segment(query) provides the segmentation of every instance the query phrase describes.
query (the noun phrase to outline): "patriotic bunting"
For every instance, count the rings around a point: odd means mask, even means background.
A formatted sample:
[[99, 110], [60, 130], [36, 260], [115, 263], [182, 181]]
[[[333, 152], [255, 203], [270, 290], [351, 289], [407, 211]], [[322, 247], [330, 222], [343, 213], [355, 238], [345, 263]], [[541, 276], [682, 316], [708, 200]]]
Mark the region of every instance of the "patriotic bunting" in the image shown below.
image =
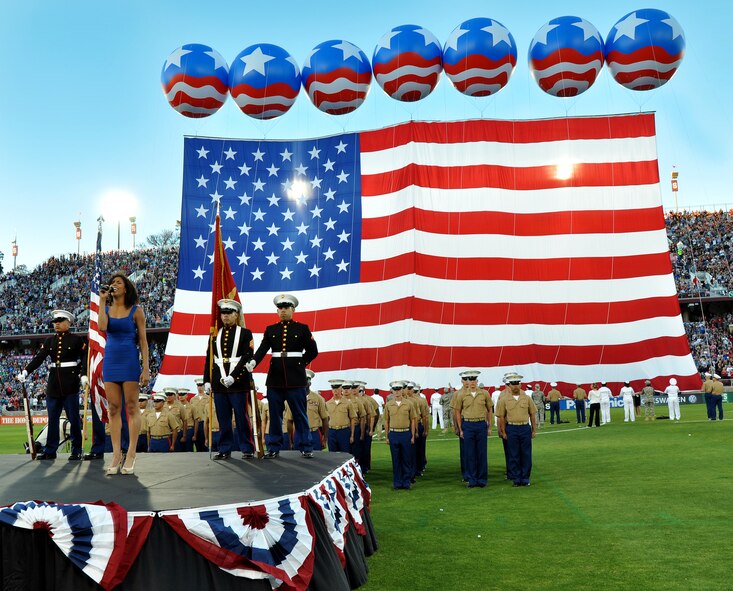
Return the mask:
[[122, 581], [136, 558], [152, 525], [153, 513], [129, 513], [115, 503], [101, 504], [57, 504], [42, 502], [27, 501], [16, 503], [0, 510], [0, 523], [26, 529], [46, 529], [56, 546], [81, 570], [105, 590], [112, 589]]

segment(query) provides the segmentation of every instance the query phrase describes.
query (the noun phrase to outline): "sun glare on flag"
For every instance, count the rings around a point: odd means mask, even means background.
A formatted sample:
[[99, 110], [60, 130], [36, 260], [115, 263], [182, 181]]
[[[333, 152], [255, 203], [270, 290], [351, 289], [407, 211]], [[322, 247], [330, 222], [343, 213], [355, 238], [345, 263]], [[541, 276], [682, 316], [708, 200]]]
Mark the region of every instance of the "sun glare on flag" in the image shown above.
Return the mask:
[[304, 181], [300, 179], [296, 179], [291, 183], [290, 187], [287, 191], [288, 198], [297, 202], [297, 203], [305, 205], [308, 198], [309, 190], [308, 184]]
[[572, 178], [574, 173], [574, 163], [568, 160], [561, 162], [556, 165], [555, 176], [558, 180], [568, 180]]

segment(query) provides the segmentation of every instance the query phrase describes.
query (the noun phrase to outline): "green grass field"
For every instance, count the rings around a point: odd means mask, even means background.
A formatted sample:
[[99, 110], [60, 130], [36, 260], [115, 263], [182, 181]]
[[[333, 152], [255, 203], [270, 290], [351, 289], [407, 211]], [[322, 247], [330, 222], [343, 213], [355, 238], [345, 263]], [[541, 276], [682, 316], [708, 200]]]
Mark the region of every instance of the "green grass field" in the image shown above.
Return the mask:
[[[712, 423], [706, 420], [704, 405], [682, 406], [683, 419], [679, 424], [664, 420], [624, 424], [621, 410], [612, 410], [613, 423], [598, 429], [577, 428], [573, 411], [563, 411], [563, 418], [573, 423], [545, 427], [535, 440], [531, 488], [514, 488], [503, 479], [503, 451], [495, 433], [489, 441], [489, 487], [467, 490], [460, 480], [457, 439], [433, 431], [428, 443], [428, 469], [411, 491], [392, 491], [389, 452], [385, 442], [373, 442], [373, 468], [367, 478], [373, 493], [371, 512], [381, 549], [369, 561], [369, 581], [363, 591], [481, 590], [490, 589], [515, 590], [720, 590], [733, 588], [730, 572], [733, 533], [733, 455], [731, 451], [733, 420]], [[0, 452], [17, 454], [25, 437], [23, 426], [0, 427]], [[729, 403], [725, 409], [729, 416], [733, 409]], [[656, 411], [666, 414], [664, 406]]]

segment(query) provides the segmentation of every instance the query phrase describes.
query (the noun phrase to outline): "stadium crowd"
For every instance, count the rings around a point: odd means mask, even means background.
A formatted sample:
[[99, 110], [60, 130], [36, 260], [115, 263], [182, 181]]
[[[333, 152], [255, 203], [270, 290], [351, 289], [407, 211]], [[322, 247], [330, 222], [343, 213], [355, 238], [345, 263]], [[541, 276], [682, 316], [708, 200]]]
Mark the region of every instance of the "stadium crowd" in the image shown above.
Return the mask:
[[733, 244], [729, 239], [733, 231], [733, 211], [721, 211], [669, 212], [666, 217], [666, 225], [676, 285], [679, 296], [683, 298], [694, 297], [727, 296], [733, 291], [733, 273], [730, 268], [733, 257]]
[[[0, 334], [9, 335], [46, 333], [50, 331], [48, 320], [49, 310], [56, 308], [67, 310], [73, 313], [79, 321], [88, 322], [91, 278], [94, 270], [94, 255], [72, 255], [52, 257], [28, 274], [10, 272], [0, 276]], [[122, 271], [134, 281], [139, 293], [146, 294], [144, 303], [148, 327], [169, 327], [177, 274], [178, 247], [166, 247], [107, 252], [102, 254], [103, 279], [116, 271]]]

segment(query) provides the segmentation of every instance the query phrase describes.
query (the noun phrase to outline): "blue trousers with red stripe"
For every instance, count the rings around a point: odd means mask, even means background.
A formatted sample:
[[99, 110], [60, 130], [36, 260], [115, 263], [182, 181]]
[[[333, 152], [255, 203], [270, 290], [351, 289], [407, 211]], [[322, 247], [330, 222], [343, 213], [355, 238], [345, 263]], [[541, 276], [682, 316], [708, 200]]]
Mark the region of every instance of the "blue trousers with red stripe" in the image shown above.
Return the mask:
[[247, 392], [231, 392], [229, 393], [215, 393], [216, 412], [220, 427], [218, 452], [223, 453], [231, 453], [234, 446], [234, 440], [232, 422], [232, 412], [236, 420], [236, 427], [239, 451], [246, 453], [254, 453], [254, 448], [250, 423], [247, 413]]

